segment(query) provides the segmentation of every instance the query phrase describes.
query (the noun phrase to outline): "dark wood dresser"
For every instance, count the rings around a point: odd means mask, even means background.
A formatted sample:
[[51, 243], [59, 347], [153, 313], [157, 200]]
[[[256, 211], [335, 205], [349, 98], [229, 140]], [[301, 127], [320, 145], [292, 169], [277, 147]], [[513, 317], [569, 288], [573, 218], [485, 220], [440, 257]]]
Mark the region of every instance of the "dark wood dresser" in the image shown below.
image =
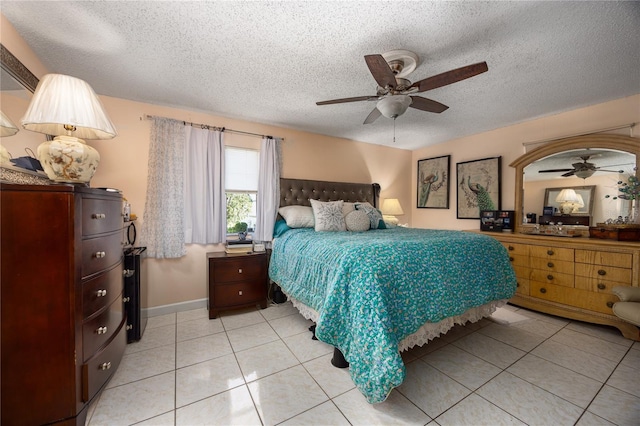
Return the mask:
[[267, 307], [267, 286], [268, 282], [267, 259], [267, 253], [255, 253], [243, 255], [228, 255], [223, 252], [212, 252], [207, 254], [208, 266], [208, 297], [209, 319], [217, 318], [219, 311], [259, 305], [263, 309]]
[[69, 185], [21, 185], [0, 183], [1, 250], [0, 254], [1, 272], [1, 424], [36, 425], [54, 423], [84, 425], [89, 405], [102, 389], [118, 367], [126, 344], [125, 316], [123, 306], [123, 234], [122, 199], [120, 193]]

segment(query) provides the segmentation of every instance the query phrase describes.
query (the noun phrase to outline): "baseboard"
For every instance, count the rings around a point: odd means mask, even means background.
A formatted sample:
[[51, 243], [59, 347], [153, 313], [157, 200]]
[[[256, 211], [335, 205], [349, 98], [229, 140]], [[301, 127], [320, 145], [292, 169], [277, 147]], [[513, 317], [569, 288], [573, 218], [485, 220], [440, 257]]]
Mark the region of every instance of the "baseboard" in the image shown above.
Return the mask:
[[174, 313], [202, 308], [207, 308], [207, 298], [203, 299], [188, 301], [154, 307], [143, 309], [143, 316], [146, 312], [147, 317], [152, 317]]

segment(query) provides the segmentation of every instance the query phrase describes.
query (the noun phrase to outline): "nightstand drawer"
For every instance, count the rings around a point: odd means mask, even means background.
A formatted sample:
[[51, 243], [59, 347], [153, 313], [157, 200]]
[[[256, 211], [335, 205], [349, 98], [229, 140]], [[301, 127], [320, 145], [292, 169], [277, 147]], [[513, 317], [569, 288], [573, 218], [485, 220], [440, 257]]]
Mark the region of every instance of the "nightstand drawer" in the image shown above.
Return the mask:
[[102, 387], [117, 369], [124, 352], [126, 344], [126, 328], [123, 322], [113, 340], [101, 351], [92, 358], [82, 365], [82, 400], [86, 402], [90, 400]]
[[82, 233], [84, 237], [92, 235], [104, 233], [121, 229], [123, 225], [122, 204], [121, 199], [111, 200], [83, 197], [82, 202]]
[[83, 339], [83, 361], [91, 358], [98, 349], [102, 346], [113, 336], [115, 331], [123, 320], [124, 314], [123, 308], [122, 293], [120, 293], [119, 297], [105, 310], [100, 314], [93, 318], [84, 322], [82, 327]]
[[121, 297], [123, 282], [123, 275], [122, 264], [119, 264], [103, 274], [83, 283], [83, 320], [89, 317], [94, 313], [112, 303], [116, 298]]
[[259, 280], [257, 281], [215, 285], [213, 291], [213, 301], [216, 306], [220, 306], [231, 307], [237, 305], [241, 305], [254, 302], [259, 302], [265, 298], [266, 282]]
[[83, 278], [107, 268], [119, 262], [123, 255], [122, 240], [122, 236], [121, 232], [117, 232], [110, 235], [102, 237], [87, 239], [82, 241], [82, 276]]
[[216, 284], [230, 282], [251, 280], [255, 280], [264, 277], [266, 269], [266, 257], [242, 256], [228, 258], [215, 262], [213, 269], [213, 279]]

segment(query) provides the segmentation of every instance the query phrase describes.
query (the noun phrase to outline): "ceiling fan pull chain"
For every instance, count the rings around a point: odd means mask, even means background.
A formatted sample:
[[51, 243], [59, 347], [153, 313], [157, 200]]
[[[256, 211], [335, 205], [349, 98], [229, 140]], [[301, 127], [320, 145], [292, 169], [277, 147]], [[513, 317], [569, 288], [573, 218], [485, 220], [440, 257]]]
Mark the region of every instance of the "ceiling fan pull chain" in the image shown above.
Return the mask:
[[396, 139], [396, 135], [395, 137], [396, 129], [396, 117], [394, 117], [393, 120], [394, 125], [393, 128], [393, 142], [395, 145]]

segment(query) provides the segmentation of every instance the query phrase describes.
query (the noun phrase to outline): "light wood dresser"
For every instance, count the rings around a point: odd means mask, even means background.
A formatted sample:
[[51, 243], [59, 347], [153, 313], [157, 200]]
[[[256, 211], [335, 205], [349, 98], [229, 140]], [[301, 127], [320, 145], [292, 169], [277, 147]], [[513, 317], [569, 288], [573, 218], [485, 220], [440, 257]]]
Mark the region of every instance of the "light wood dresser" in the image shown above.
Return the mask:
[[95, 399], [118, 367], [126, 345], [126, 331], [123, 304], [123, 234], [122, 199], [119, 193], [70, 185], [18, 185], [1, 183], [0, 187], [1, 235], [1, 423], [9, 425], [74, 424], [84, 425], [89, 404]]
[[611, 293], [611, 288], [617, 286], [640, 286], [640, 242], [626, 242], [596, 239], [585, 237], [560, 237], [510, 233], [484, 232], [500, 241], [507, 250], [517, 277], [518, 285], [515, 296], [509, 302], [515, 305], [550, 314], [572, 319], [617, 327], [625, 337], [635, 340], [640, 340], [639, 329], [633, 325], [623, 321], [614, 315], [611, 308], [618, 298]]

